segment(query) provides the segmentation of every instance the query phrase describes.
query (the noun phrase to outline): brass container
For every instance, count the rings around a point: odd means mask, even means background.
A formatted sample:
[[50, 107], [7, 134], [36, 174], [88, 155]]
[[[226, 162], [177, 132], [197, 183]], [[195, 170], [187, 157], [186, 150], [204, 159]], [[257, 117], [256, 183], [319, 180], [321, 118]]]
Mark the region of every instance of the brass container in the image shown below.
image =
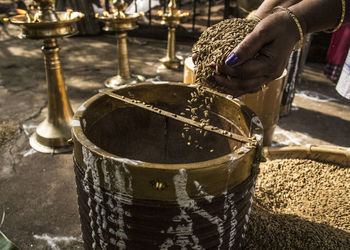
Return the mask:
[[66, 93], [64, 81], [59, 58], [59, 48], [57, 43], [57, 39], [53, 38], [44, 40], [44, 46], [41, 48], [44, 54], [44, 58], [46, 74], [46, 80], [48, 88], [48, 114], [45, 120], [39, 124], [34, 134], [30, 138], [30, 145], [39, 152], [46, 153], [57, 153], [68, 152], [72, 150], [71, 146], [69, 145], [68, 140], [71, 139], [71, 127], [70, 125], [73, 114], [73, 112]]
[[68, 11], [64, 12], [55, 12], [54, 5], [55, 0], [38, 0], [39, 4], [38, 8], [34, 13], [28, 12], [24, 15], [18, 15], [10, 18], [11, 23], [22, 27], [22, 38], [39, 39], [44, 39], [42, 49], [44, 57], [46, 76], [46, 81], [48, 88], [48, 114], [44, 121], [39, 124], [35, 133], [31, 136], [29, 141], [32, 148], [43, 153], [55, 153], [70, 152], [72, 148], [69, 142], [71, 135], [71, 127], [70, 125], [73, 113], [66, 93], [66, 89], [60, 63], [59, 52], [59, 47], [57, 42], [57, 38], [70, 35], [74, 35], [77, 31], [76, 24], [84, 15], [79, 12]]
[[[127, 249], [158, 249], [163, 246], [180, 246], [178, 239], [183, 237], [186, 249], [201, 246], [223, 247], [238, 246], [243, 234], [248, 220], [255, 177], [252, 172], [259, 163], [262, 140], [262, 127], [260, 121], [252, 111], [238, 100], [219, 93], [206, 92], [215, 96], [210, 113], [211, 123], [232, 132], [256, 139], [257, 145], [242, 143], [209, 133], [205, 137], [200, 134], [204, 149], [200, 149], [187, 145], [187, 140], [182, 139], [183, 123], [124, 103], [103, 93], [97, 94], [82, 105], [75, 114], [72, 123], [75, 168], [83, 236], [86, 249], [123, 246]], [[160, 84], [143, 83], [138, 85], [123, 87], [112, 92], [179, 114], [185, 109], [195, 87], [183, 84], [168, 83]], [[198, 237], [198, 242], [191, 242], [194, 237]]]
[[104, 82], [105, 86], [111, 88], [117, 88], [122, 85], [133, 84], [146, 80], [143, 76], [130, 73], [129, 64], [127, 44], [127, 31], [135, 29], [138, 27], [137, 23], [137, 19], [144, 14], [140, 13], [126, 14], [122, 11], [125, 9], [126, 3], [122, 1], [120, 2], [114, 2], [116, 8], [113, 13], [109, 13], [103, 16], [96, 16], [100, 21], [104, 23], [103, 30], [108, 31], [115, 31], [117, 40], [117, 56], [118, 58], [117, 75], [109, 78]]
[[240, 97], [241, 100], [258, 115], [263, 125], [264, 129], [264, 139], [263, 146], [271, 146], [272, 142], [273, 134], [279, 119], [280, 108], [285, 80], [287, 74], [287, 70], [284, 70], [283, 74], [278, 78], [266, 84], [266, 87], [262, 89], [262, 90], [252, 94], [247, 94]]
[[140, 15], [141, 14], [135, 13], [132, 14], [128, 14], [125, 18], [119, 18], [121, 19], [116, 18], [112, 18], [103, 16], [99, 16], [98, 19], [103, 22], [105, 23], [105, 25], [102, 30], [109, 31], [123, 32], [136, 29], [138, 26], [136, 22]]
[[74, 35], [78, 32], [76, 24], [84, 15], [78, 12], [55, 12], [59, 20], [54, 22], [28, 22], [25, 15], [18, 15], [9, 19], [12, 24], [20, 26], [22, 30], [21, 38], [40, 39], [46, 39], [55, 38]]
[[165, 57], [161, 58], [160, 61], [162, 64], [158, 69], [159, 72], [165, 69], [170, 69], [174, 70], [179, 68], [182, 60], [175, 56], [176, 42], [176, 28], [180, 23], [180, 19], [190, 14], [187, 12], [182, 12], [176, 8], [176, 0], [170, 0], [168, 6], [166, 14], [161, 11], [159, 14], [162, 18], [161, 24], [168, 26], [167, 52]]
[[187, 84], [194, 84], [195, 82], [195, 75], [194, 68], [195, 66], [191, 57], [189, 57], [185, 59], [184, 64], [184, 71], [183, 82]]
[[176, 57], [175, 52], [176, 43], [175, 42], [175, 36], [176, 28], [174, 27], [168, 27], [168, 31], [167, 48], [166, 56], [158, 60], [163, 64], [159, 67], [160, 72], [163, 69], [178, 69], [181, 63], [181, 61], [180, 59]]
[[[285, 69], [282, 76], [266, 84], [266, 87], [260, 91], [252, 94], [248, 94], [244, 95], [239, 98], [241, 100], [251, 109], [257, 114], [261, 121], [263, 125], [264, 129], [264, 139], [263, 146], [270, 146], [272, 143], [272, 139], [275, 128], [279, 119], [279, 115], [282, 96], [285, 79], [287, 72]], [[194, 83], [195, 79], [194, 66], [192, 58], [188, 58], [185, 60], [184, 73], [184, 82], [190, 84]]]

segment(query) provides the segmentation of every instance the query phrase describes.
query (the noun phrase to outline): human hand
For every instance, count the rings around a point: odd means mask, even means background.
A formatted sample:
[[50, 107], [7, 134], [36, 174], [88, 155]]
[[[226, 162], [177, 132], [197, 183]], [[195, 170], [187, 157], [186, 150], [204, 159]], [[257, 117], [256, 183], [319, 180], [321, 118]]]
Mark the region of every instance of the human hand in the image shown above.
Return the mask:
[[[223, 87], [224, 91], [236, 97], [248, 93], [256, 92], [260, 90], [262, 85], [267, 83], [279, 77], [282, 73], [286, 65], [295, 44], [299, 39], [299, 32], [292, 18], [284, 10], [270, 15], [261, 21], [255, 28], [232, 52], [223, 65], [218, 65], [219, 74], [214, 75], [213, 80], [216, 85]], [[211, 67], [217, 67], [212, 62]]]
[[194, 53], [191, 55], [193, 63], [195, 63], [198, 57], [198, 54], [196, 53]]

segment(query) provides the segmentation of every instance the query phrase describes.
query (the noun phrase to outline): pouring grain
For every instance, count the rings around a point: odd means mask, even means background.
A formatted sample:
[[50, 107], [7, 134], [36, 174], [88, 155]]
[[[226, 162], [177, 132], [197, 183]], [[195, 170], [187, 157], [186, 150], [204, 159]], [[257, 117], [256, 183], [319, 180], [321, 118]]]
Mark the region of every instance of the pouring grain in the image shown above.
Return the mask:
[[[206, 66], [213, 61], [218, 65], [223, 63], [234, 47], [235, 47], [243, 40], [245, 36], [253, 30], [257, 23], [257, 20], [234, 18], [225, 20], [210, 27], [202, 33], [199, 39], [193, 47], [193, 52], [197, 53], [197, 60], [195, 61], [196, 71], [196, 83], [198, 84], [198, 88], [191, 93], [191, 98], [187, 101], [188, 105], [185, 110], [186, 116], [196, 121], [200, 121], [204, 125], [210, 125], [210, 114], [211, 106], [215, 101], [215, 97], [212, 95], [206, 95], [202, 86], [204, 86], [219, 90], [218, 86], [213, 86], [209, 84], [208, 78], [218, 71]], [[185, 125], [183, 139], [187, 138], [187, 144], [201, 150], [206, 147], [210, 153], [214, 152], [214, 149], [202, 145], [198, 142], [202, 137], [207, 135], [207, 131], [186, 128]], [[196, 138], [195, 143], [190, 142], [189, 135], [192, 138]]]
[[207, 66], [213, 61], [218, 65], [223, 64], [225, 60], [230, 54], [233, 49], [254, 29], [258, 22], [257, 20], [235, 18], [230, 19], [218, 23], [210, 27], [203, 32], [198, 40], [193, 47], [192, 51], [197, 54], [197, 58], [195, 62], [195, 69], [196, 78], [195, 82], [198, 84], [205, 85], [212, 87], [208, 81], [208, 78], [216, 72], [217, 74], [217, 66], [216, 69]]

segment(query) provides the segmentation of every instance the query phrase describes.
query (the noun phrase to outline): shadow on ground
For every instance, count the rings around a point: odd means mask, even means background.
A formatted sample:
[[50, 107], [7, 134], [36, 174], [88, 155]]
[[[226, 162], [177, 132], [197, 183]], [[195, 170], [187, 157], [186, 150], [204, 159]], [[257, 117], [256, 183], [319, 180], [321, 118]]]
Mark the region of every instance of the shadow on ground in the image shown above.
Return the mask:
[[335, 116], [333, 116], [319, 112], [298, 107], [297, 109], [293, 110], [289, 116], [280, 118], [278, 125], [285, 130], [301, 132], [315, 138], [321, 139], [331, 144], [333, 144], [346, 147], [350, 146], [349, 138], [348, 137], [350, 134], [350, 122]]

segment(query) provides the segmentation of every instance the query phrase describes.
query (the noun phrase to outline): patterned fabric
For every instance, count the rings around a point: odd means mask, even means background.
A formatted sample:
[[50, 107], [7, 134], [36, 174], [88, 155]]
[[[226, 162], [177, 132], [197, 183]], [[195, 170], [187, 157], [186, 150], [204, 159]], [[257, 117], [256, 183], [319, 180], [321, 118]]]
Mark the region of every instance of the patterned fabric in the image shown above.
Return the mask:
[[335, 32], [332, 35], [331, 41], [327, 53], [327, 63], [324, 69], [324, 75], [336, 84], [339, 79], [340, 75], [346, 58], [347, 52], [350, 46], [350, 24], [345, 24], [339, 29]]
[[342, 71], [342, 66], [329, 63], [328, 62], [324, 68], [324, 73], [326, 77], [332, 81], [332, 82], [337, 83], [338, 80]]
[[346, 58], [347, 52], [350, 46], [350, 22], [349, 24], [345, 24], [339, 29], [335, 32], [332, 35], [331, 41], [327, 52], [327, 62], [334, 65], [338, 65], [342, 67], [344, 63]]
[[341, 74], [338, 82], [336, 88], [337, 92], [344, 97], [348, 99], [350, 99], [350, 50], [349, 50], [344, 66], [343, 66]]

